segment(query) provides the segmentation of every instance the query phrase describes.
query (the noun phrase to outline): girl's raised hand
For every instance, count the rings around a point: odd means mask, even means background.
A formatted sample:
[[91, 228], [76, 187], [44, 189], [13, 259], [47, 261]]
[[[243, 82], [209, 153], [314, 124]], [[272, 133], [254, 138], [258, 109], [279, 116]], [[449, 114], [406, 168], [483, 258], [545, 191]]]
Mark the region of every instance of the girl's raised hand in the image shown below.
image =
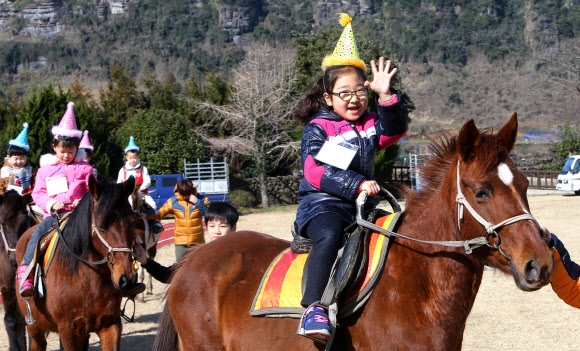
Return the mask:
[[381, 101], [387, 101], [391, 99], [392, 95], [390, 90], [391, 86], [391, 80], [398, 68], [394, 68], [390, 71], [391, 60], [387, 60], [385, 63], [384, 57], [380, 57], [378, 66], [377, 68], [375, 60], [371, 60], [371, 67], [373, 75], [373, 82], [366, 81], [365, 86], [371, 89], [377, 93]]

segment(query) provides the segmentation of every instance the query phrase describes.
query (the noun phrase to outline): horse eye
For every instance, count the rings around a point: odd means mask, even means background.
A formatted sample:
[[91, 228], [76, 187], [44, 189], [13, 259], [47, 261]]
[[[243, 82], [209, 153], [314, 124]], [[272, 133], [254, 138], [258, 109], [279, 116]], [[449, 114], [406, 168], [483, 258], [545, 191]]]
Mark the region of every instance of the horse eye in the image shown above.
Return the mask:
[[488, 190], [484, 189], [479, 189], [475, 191], [475, 197], [478, 198], [490, 198], [490, 192]]

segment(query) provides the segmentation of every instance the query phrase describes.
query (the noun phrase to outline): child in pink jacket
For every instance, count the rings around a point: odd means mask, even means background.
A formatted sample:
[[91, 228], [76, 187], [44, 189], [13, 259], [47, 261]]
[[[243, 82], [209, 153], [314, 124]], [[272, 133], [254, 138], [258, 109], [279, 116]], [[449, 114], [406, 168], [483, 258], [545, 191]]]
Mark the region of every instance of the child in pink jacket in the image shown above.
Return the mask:
[[27, 245], [23, 260], [17, 270], [17, 276], [20, 287], [20, 293], [22, 297], [32, 296], [33, 290], [33, 278], [32, 271], [25, 277], [26, 272], [34, 256], [34, 250], [42, 234], [46, 233], [57, 221], [56, 215], [71, 211], [75, 208], [84, 194], [88, 192], [88, 182], [93, 173], [92, 167], [84, 161], [84, 150], [79, 150], [79, 144], [83, 133], [77, 127], [74, 112], [74, 103], [69, 102], [65, 113], [59, 125], [52, 128], [53, 139], [51, 145], [55, 153], [41, 156], [40, 163], [32, 195], [33, 200], [44, 211], [44, 218], [34, 231]]

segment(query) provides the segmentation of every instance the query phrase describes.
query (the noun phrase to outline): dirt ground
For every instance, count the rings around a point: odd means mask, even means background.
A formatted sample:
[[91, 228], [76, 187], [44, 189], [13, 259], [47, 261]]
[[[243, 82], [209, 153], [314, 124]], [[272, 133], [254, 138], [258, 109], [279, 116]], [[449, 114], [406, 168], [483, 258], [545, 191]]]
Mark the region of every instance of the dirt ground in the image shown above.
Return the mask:
[[[580, 311], [565, 304], [555, 295], [549, 285], [536, 292], [523, 292], [516, 287], [512, 278], [493, 271], [485, 271], [483, 281], [472, 311], [468, 319], [464, 335], [463, 350], [576, 350], [580, 349], [578, 338], [580, 330]], [[573, 259], [580, 263], [580, 232], [577, 228], [580, 224], [579, 214], [580, 196], [560, 195], [530, 195], [528, 198], [533, 215], [544, 225], [561, 238], [569, 250]], [[146, 296], [146, 303], [136, 303], [135, 323], [125, 323], [121, 345], [122, 350], [136, 351], [149, 350], [154, 340], [158, 318], [163, 306], [163, 299], [166, 286], [155, 281], [153, 295]], [[273, 212], [244, 215], [240, 217], [237, 230], [255, 230], [286, 239], [291, 238], [290, 227], [295, 215], [295, 206], [288, 206]], [[173, 245], [167, 245], [159, 250], [157, 259], [161, 264], [170, 265], [174, 258]], [[3, 323], [0, 320], [0, 349], [8, 349]], [[57, 336], [51, 333], [48, 350], [58, 350]], [[96, 336], [91, 336], [91, 350], [101, 350]]]

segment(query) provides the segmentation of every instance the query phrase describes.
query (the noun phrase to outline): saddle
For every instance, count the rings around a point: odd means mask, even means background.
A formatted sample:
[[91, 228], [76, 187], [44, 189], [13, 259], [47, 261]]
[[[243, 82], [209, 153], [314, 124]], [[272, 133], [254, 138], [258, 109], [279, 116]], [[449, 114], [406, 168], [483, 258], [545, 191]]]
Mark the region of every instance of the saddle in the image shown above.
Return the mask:
[[[363, 306], [370, 296], [379, 278], [386, 261], [387, 254], [391, 239], [383, 234], [366, 229], [354, 228], [349, 235], [347, 242], [341, 250], [332, 270], [331, 278], [328, 283], [322, 300], [319, 304], [326, 306], [336, 303], [340, 308], [339, 317], [349, 316]], [[265, 273], [250, 310], [251, 316], [283, 317], [300, 318], [305, 310], [300, 303], [302, 299], [308, 254], [296, 253], [289, 248], [279, 254], [272, 262]], [[383, 210], [378, 209], [372, 211], [367, 217], [378, 225], [388, 230], [393, 230], [402, 212], [391, 214]]]
[[[39, 297], [43, 297], [45, 289], [44, 282], [44, 277], [49, 268], [56, 249], [59, 237], [57, 236], [58, 231], [52, 228], [42, 234], [34, 250], [35, 254], [29, 266], [28, 270], [25, 274], [34, 269], [35, 270], [34, 279], [34, 290], [38, 292]], [[68, 218], [71, 212], [64, 213], [59, 221], [60, 225], [60, 230], [62, 231], [68, 221]]]
[[[338, 298], [343, 292], [348, 295], [347, 287], [352, 287], [362, 276], [362, 272], [366, 265], [368, 257], [365, 249], [368, 245], [369, 236], [371, 232], [369, 229], [360, 227], [353, 224], [345, 229], [346, 242], [342, 250], [342, 255], [340, 255], [335, 264], [336, 272], [334, 278], [334, 292], [333, 297]], [[310, 252], [312, 248], [312, 240], [302, 236], [298, 233], [298, 224], [294, 222], [291, 230], [293, 237], [291, 244], [291, 250], [295, 253], [301, 254]], [[367, 216], [367, 220], [373, 223], [379, 218], [387, 215], [391, 213], [381, 209], [372, 208]], [[307, 269], [308, 261], [307, 259], [302, 278], [302, 288], [305, 288], [307, 277]], [[331, 287], [327, 286], [327, 290]]]
[[[349, 235], [343, 250], [342, 256], [338, 263], [335, 276], [335, 289], [334, 298], [338, 298], [343, 295], [348, 296], [353, 287], [364, 277], [363, 271], [367, 264], [368, 259], [367, 248], [372, 231], [370, 229], [357, 226], [355, 230]], [[368, 215], [367, 220], [373, 223], [379, 218], [386, 216], [391, 213], [384, 210], [375, 208]]]

